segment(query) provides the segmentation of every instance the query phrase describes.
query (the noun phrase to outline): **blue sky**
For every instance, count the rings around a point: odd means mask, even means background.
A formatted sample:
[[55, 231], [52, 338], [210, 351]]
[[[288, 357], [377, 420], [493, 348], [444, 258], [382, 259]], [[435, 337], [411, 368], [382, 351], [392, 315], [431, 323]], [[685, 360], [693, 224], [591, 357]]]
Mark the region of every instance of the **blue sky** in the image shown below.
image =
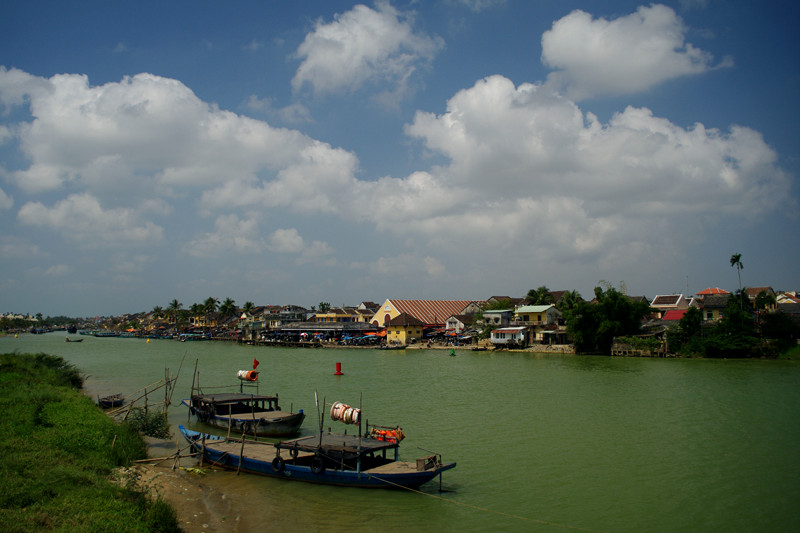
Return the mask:
[[534, 287], [577, 290], [587, 297], [602, 279], [633, 294], [695, 293], [707, 287], [739, 288], [729, 256], [741, 252], [743, 285], [800, 290], [800, 224], [798, 220], [800, 53], [800, 8], [793, 2], [690, 0], [652, 4], [622, 1], [441, 0], [358, 3], [335, 1], [279, 2], [3, 2], [0, 18], [0, 312], [80, 316], [145, 311], [176, 298], [186, 306], [212, 297], [259, 304], [349, 305], [392, 298], [484, 299], [494, 295], [521, 296]]

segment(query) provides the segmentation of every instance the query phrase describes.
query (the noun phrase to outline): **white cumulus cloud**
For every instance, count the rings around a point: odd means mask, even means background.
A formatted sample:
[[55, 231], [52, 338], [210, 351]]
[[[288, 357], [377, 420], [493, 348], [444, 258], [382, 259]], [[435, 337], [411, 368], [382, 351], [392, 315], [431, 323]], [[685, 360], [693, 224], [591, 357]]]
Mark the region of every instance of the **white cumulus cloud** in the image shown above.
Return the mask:
[[704, 72], [712, 68], [732, 65], [728, 57], [715, 67], [712, 55], [685, 42], [686, 27], [671, 7], [655, 4], [639, 7], [635, 13], [614, 19], [594, 18], [587, 12], [576, 10], [555, 22], [542, 38], [542, 61], [557, 71], [548, 75], [548, 80], [557, 90], [564, 90], [574, 100], [600, 95], [628, 94], [642, 91], [672, 78]]
[[400, 99], [407, 92], [410, 77], [420, 66], [426, 66], [443, 46], [443, 41], [437, 37], [431, 37], [414, 30], [412, 14], [401, 14], [387, 2], [378, 1], [374, 9], [360, 4], [355, 6], [349, 11], [336, 15], [333, 22], [317, 21], [312, 32], [307, 35], [295, 54], [303, 60], [292, 81], [293, 88], [298, 91], [306, 84], [310, 85], [315, 94], [356, 90], [366, 83], [388, 84], [390, 88], [385, 92]]
[[132, 244], [143, 244], [160, 241], [163, 237], [163, 229], [151, 222], [139, 220], [136, 210], [122, 208], [104, 209], [97, 199], [88, 194], [75, 194], [57, 202], [53, 207], [48, 207], [40, 202], [28, 202], [19, 209], [18, 218], [21, 223], [50, 229], [69, 239], [76, 241], [85, 247], [114, 246], [124, 246]]

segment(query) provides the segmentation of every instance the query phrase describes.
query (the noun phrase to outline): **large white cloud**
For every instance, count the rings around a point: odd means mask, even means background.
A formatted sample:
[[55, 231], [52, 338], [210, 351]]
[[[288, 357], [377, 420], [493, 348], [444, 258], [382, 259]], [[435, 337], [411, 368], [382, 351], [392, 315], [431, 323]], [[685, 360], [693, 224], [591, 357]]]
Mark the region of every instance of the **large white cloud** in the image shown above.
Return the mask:
[[[358, 160], [353, 153], [290, 130], [224, 111], [203, 102], [179, 82], [145, 74], [92, 88], [84, 76], [60, 75], [46, 80], [6, 69], [0, 73], [0, 100], [19, 104], [29, 100], [32, 120], [11, 128], [32, 163], [16, 172], [18, 186], [29, 194], [48, 189], [50, 198], [62, 190], [65, 198], [48, 207], [43, 201], [27, 201], [18, 212], [18, 221], [89, 242], [135, 245], [160, 240], [178, 220], [198, 233], [180, 249], [199, 257], [277, 252], [296, 254], [296, 262], [330, 264], [335, 260], [335, 247], [309, 233], [304, 218], [325, 219], [327, 229], [343, 220], [356, 221], [393, 236], [402, 249], [394, 257], [430, 258], [433, 253], [468, 254], [478, 244], [489, 253], [500, 252], [510, 259], [536, 246], [538, 258], [598, 260], [653, 252], [650, 244], [669, 237], [677, 228], [662, 221], [672, 216], [687, 228], [707, 216], [758, 216], [793, 202], [789, 179], [777, 164], [777, 156], [757, 131], [736, 125], [724, 131], [697, 124], [685, 129], [643, 108], [625, 108], [604, 124], [569, 98], [554, 93], [548, 84], [515, 83], [502, 76], [491, 76], [453, 95], [442, 115], [419, 111], [405, 132], [448, 163], [404, 175], [357, 179]], [[426, 259], [429, 274], [443, 271], [444, 266]], [[164, 218], [161, 226], [147, 220], [155, 214]], [[214, 220], [213, 228], [203, 229], [204, 220]]]
[[149, 221], [141, 220], [139, 214], [134, 209], [122, 208], [104, 209], [97, 199], [88, 194], [75, 194], [57, 202], [53, 207], [48, 207], [40, 202], [28, 202], [19, 209], [18, 218], [24, 224], [47, 228], [56, 232], [64, 237], [77, 242], [84, 247], [126, 246], [130, 244], [146, 244], [160, 241], [163, 237], [163, 228]]
[[[495, 75], [459, 92], [448, 102], [447, 111], [441, 115], [419, 112], [406, 133], [421, 140], [427, 149], [447, 155], [451, 164], [435, 169], [428, 177], [432, 189], [446, 191], [436, 196], [440, 203], [438, 215], [418, 205], [394, 204], [393, 217], [407, 221], [401, 231], [415, 230], [442, 245], [448, 242], [486, 241], [518, 245], [527, 242], [547, 245], [548, 253], [567, 255], [592, 254], [611, 245], [649, 239], [666, 231], [661, 222], [666, 218], [693, 224], [706, 215], [761, 216], [781, 206], [792, 205], [789, 177], [777, 166], [777, 157], [758, 132], [736, 125], [726, 132], [696, 124], [687, 130], [653, 114], [648, 109], [628, 107], [603, 125], [590, 113], [584, 114], [574, 102], [555, 95], [545, 86], [522, 84], [517, 87], [509, 79]], [[393, 184], [383, 184], [384, 190], [401, 190], [410, 180], [399, 180]], [[546, 219], [548, 231], [534, 231]]]
[[313, 144], [312, 140], [296, 131], [274, 128], [266, 123], [221, 110], [200, 100], [185, 86], [178, 81], [147, 74], [138, 74], [118, 82], [92, 87], [84, 75], [58, 75], [48, 79], [34, 77], [12, 69], [0, 71], [0, 99], [8, 104], [24, 102], [21, 94], [29, 99], [33, 121], [18, 126], [18, 134], [22, 149], [31, 162], [30, 167], [11, 173], [20, 188], [32, 193], [56, 189], [67, 184], [75, 184], [97, 192], [133, 185], [139, 190], [148, 191], [158, 188], [162, 194], [175, 188], [208, 186], [234, 179], [244, 179], [257, 173], [290, 166], [300, 150]]
[[375, 9], [362, 5], [356, 5], [350, 11], [337, 15], [332, 23], [317, 21], [313, 31], [308, 34], [295, 54], [303, 60], [292, 81], [293, 88], [298, 91], [306, 84], [310, 85], [315, 94], [356, 90], [366, 83], [388, 84], [387, 93], [401, 99], [408, 89], [409, 79], [416, 69], [427, 64], [443, 45], [443, 40], [414, 31], [410, 14], [401, 14], [387, 2], [378, 1]]
[[[612, 20], [600, 18], [595, 19], [588, 13], [577, 9], [554, 23], [552, 28], [544, 33], [542, 39], [542, 59], [545, 64], [557, 70], [548, 77], [548, 81], [558, 90], [563, 89], [574, 100], [593, 96], [636, 93], [675, 77], [704, 72], [714, 67], [712, 55], [685, 42], [686, 29], [682, 21], [671, 8], [662, 5], [640, 6], [635, 13]], [[719, 66], [730, 66], [731, 60], [726, 58]]]

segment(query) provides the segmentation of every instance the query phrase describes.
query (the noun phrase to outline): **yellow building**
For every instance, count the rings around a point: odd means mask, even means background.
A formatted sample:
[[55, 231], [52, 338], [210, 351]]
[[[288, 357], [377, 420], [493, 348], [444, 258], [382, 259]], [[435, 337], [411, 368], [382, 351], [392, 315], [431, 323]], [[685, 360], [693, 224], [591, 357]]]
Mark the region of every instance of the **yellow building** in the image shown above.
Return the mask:
[[388, 322], [387, 329], [387, 344], [392, 345], [406, 345], [411, 343], [412, 339], [417, 341], [422, 339], [424, 323], [420, 320], [406, 313], [402, 313]]

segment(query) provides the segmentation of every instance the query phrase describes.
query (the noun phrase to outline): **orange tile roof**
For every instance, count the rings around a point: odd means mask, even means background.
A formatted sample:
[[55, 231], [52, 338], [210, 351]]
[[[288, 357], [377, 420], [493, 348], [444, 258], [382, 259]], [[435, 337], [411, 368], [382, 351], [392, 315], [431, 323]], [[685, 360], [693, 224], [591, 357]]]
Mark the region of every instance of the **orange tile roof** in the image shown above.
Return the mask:
[[724, 290], [717, 287], [713, 287], [715, 288], [707, 288], [702, 291], [698, 292], [697, 295], [704, 295], [725, 294], [730, 294], [729, 292]]

